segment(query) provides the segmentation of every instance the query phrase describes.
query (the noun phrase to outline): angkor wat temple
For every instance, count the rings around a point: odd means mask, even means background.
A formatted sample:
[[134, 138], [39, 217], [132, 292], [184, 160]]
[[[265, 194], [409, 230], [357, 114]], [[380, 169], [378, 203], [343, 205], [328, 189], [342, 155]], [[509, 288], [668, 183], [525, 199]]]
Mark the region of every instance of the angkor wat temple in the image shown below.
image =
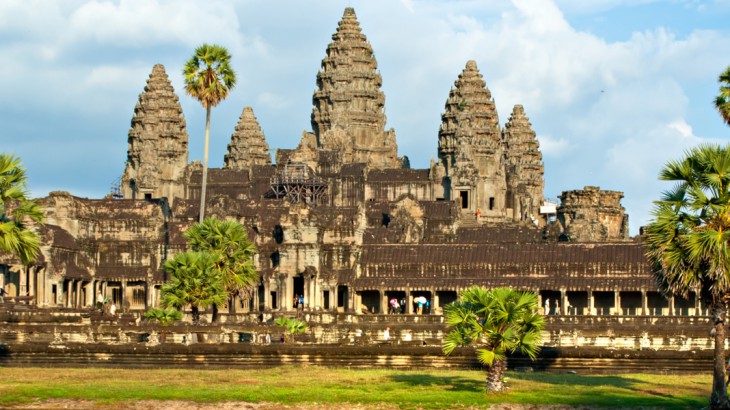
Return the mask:
[[[317, 75], [311, 118], [312, 132], [304, 132], [296, 149], [278, 149], [273, 164], [265, 136], [251, 108], [245, 106], [232, 134], [222, 169], [208, 170], [206, 217], [234, 218], [246, 226], [258, 250], [255, 263], [262, 279], [258, 287], [222, 310], [222, 321], [241, 318], [252, 312], [292, 311], [294, 295], [304, 295], [306, 310], [357, 313], [385, 313], [389, 298], [406, 299], [406, 311], [413, 313], [413, 299], [424, 295], [431, 303], [430, 313], [439, 313], [442, 306], [456, 299], [458, 291], [472, 285], [507, 286], [538, 291], [542, 305], [549, 299], [551, 312], [579, 315], [699, 315], [702, 308], [695, 294], [688, 300], [666, 300], [657, 290], [640, 238], [628, 237], [628, 216], [620, 203], [623, 193], [590, 187], [562, 192], [558, 206], [544, 200], [543, 164], [539, 144], [523, 106], [516, 104], [504, 126], [500, 123], [493, 97], [474, 61], [467, 61], [446, 98], [441, 127], [433, 132], [438, 141], [437, 160], [427, 169], [409, 169], [407, 159], [398, 155], [395, 130], [386, 128], [385, 99], [374, 53], [352, 9], [347, 8], [340, 22]], [[125, 310], [141, 311], [158, 304], [160, 287], [168, 277], [160, 266], [169, 256], [186, 248], [183, 232], [199, 219], [202, 169], [200, 162], [188, 162], [188, 131], [180, 103], [162, 64], [154, 67], [135, 107], [128, 136], [128, 154], [119, 192], [102, 199], [87, 199], [56, 191], [39, 200], [47, 211], [47, 223], [40, 229], [44, 240], [42, 255], [33, 266], [24, 266], [7, 255], [0, 256], [0, 283], [10, 295], [29, 296], [37, 306], [90, 307], [99, 289]]]

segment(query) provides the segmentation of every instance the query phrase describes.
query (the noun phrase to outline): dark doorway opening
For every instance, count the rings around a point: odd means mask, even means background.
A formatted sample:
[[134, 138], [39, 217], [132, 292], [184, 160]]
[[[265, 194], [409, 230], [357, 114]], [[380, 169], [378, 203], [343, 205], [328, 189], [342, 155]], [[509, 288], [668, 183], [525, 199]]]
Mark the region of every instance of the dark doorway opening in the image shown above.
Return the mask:
[[459, 191], [459, 193], [461, 201], [461, 208], [464, 209], [468, 209], [469, 207], [469, 192], [467, 191]]
[[[302, 275], [298, 275], [293, 277], [293, 291], [295, 298], [294, 305], [300, 308], [303, 308], [303, 306], [298, 306], [299, 300], [303, 300], [300, 298], [304, 298], [304, 279]], [[309, 301], [305, 300], [305, 304]]]
[[349, 296], [348, 293], [348, 286], [338, 286], [337, 291], [337, 305], [338, 311], [342, 312], [346, 312], [347, 310]]

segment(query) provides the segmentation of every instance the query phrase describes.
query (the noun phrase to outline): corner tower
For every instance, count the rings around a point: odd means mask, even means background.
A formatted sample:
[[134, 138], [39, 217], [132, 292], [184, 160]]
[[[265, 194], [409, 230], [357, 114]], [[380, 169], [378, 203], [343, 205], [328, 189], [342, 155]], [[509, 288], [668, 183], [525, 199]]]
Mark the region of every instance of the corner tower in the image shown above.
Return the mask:
[[454, 84], [446, 103], [439, 134], [438, 156], [445, 169], [447, 186], [444, 191], [448, 198], [460, 201], [462, 210], [473, 212], [480, 210], [482, 215], [488, 220], [500, 220], [505, 218], [506, 214], [505, 208], [506, 186], [504, 155], [500, 125], [495, 105], [490, 92], [478, 69], [475, 61], [470, 60]]
[[397, 148], [394, 129], [385, 131], [386, 119], [384, 111], [385, 97], [381, 89], [382, 79], [377, 69], [377, 63], [371, 46], [362, 32], [353, 8], [346, 8], [331, 43], [327, 47], [326, 56], [322, 61], [321, 68], [317, 75], [317, 89], [313, 96], [313, 111], [311, 117], [311, 122], [318, 148], [339, 152], [343, 163], [365, 163], [374, 168], [398, 168], [401, 164], [397, 156]]
[[183, 197], [182, 179], [188, 160], [188, 136], [181, 106], [162, 64], [156, 64], [137, 103], [128, 136], [128, 157], [122, 180], [121, 190], [124, 198], [128, 199], [143, 198], [151, 199], [166, 197], [171, 201], [176, 197]]
[[511, 213], [514, 220], [530, 221], [541, 225], [545, 221], [539, 217], [539, 208], [544, 200], [544, 167], [538, 141], [522, 105], [515, 105], [511, 115], [503, 131], [503, 137], [507, 160], [506, 165], [507, 185], [506, 208]]

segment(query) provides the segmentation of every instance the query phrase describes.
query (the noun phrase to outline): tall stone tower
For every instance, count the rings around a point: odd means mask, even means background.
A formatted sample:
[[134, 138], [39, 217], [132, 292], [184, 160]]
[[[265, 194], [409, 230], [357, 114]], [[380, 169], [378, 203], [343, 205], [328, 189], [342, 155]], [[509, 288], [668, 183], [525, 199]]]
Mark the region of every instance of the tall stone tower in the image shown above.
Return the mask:
[[511, 209], [513, 219], [535, 222], [542, 225], [545, 221], [539, 217], [539, 206], [544, 202], [544, 167], [538, 141], [522, 105], [515, 105], [511, 115], [503, 131], [503, 137], [507, 159], [506, 166], [507, 186], [506, 207], [509, 213]]
[[362, 162], [379, 169], [400, 167], [401, 163], [397, 156], [397, 148], [394, 129], [385, 131], [386, 117], [384, 111], [385, 97], [381, 89], [382, 79], [377, 69], [377, 63], [371, 46], [362, 32], [353, 8], [346, 8], [332, 41], [328, 46], [317, 77], [317, 89], [313, 96], [313, 109], [311, 121], [318, 148], [339, 152], [343, 163]]
[[153, 68], [143, 92], [140, 94], [128, 135], [128, 156], [121, 187], [122, 194], [126, 199], [143, 198], [152, 199], [166, 197], [171, 203], [175, 197], [184, 197], [182, 179], [188, 160], [188, 136], [181, 106], [162, 64], [157, 64]]
[[446, 103], [439, 134], [439, 142], [438, 155], [445, 168], [448, 198], [460, 201], [462, 210], [476, 211], [480, 210], [483, 216], [492, 220], [500, 220], [506, 217], [505, 210], [506, 184], [504, 156], [500, 125], [495, 105], [490, 92], [478, 69], [475, 61], [469, 60], [450, 92]]
[[271, 159], [269, 148], [264, 135], [251, 107], [246, 106], [243, 111], [233, 133], [225, 155], [223, 168], [235, 170], [249, 169], [254, 165], [271, 165]]

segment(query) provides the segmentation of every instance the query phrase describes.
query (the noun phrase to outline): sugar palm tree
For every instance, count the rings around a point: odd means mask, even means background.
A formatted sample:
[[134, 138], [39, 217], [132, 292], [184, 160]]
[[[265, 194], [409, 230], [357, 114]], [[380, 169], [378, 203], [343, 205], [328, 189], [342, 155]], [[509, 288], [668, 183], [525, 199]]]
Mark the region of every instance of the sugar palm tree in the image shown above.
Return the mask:
[[686, 297], [690, 291], [698, 292], [711, 311], [713, 322], [714, 345], [713, 389], [710, 408], [730, 408], [725, 381], [725, 345], [726, 296], [730, 290], [730, 146], [703, 145], [688, 151], [683, 159], [676, 161], [669, 161], [660, 172], [659, 180], [674, 182], [673, 188], [663, 193], [661, 199], [655, 202], [652, 219], [646, 230], [647, 255], [654, 268], [654, 272], [660, 284], [669, 293]]
[[42, 224], [44, 216], [40, 206], [28, 198], [28, 193], [26, 188], [27, 177], [19, 159], [9, 154], [0, 154], [0, 251], [15, 255], [25, 265], [35, 260], [40, 251], [40, 238], [28, 225], [31, 221]]
[[519, 352], [534, 360], [539, 351], [544, 320], [543, 316], [539, 314], [539, 309], [537, 295], [531, 292], [522, 292], [509, 288], [499, 288], [488, 290], [484, 287], [474, 286], [461, 292], [459, 300], [446, 306], [444, 310], [447, 325], [454, 328], [445, 336], [442, 346], [444, 353], [448, 355], [460, 346], [477, 346], [477, 359], [483, 364], [489, 366], [486, 385], [488, 391], [500, 391], [504, 390], [503, 374], [506, 369], [507, 353]]
[[183, 70], [185, 89], [186, 93], [199, 101], [206, 110], [206, 118], [204, 152], [200, 211], [199, 222], [202, 223], [204, 219], [207, 178], [209, 137], [210, 131], [210, 120], [211, 108], [216, 106], [227, 97], [229, 92], [236, 85], [236, 75], [230, 64], [231, 57], [226, 48], [218, 45], [203, 44], [196, 49], [194, 54], [186, 63]]
[[[255, 246], [249, 239], [245, 227], [235, 220], [222, 220], [215, 218], [206, 218], [203, 223], [195, 224], [183, 234], [188, 240], [188, 245], [195, 251], [202, 251], [212, 253], [215, 257], [216, 268], [221, 271], [223, 288], [229, 295], [229, 306], [234, 307], [234, 298], [257, 283], [259, 278], [254, 266], [253, 259], [256, 252]], [[217, 305], [213, 305], [214, 311], [214, 321], [217, 321]]]
[[720, 89], [720, 93], [716, 98], [714, 102], [715, 106], [720, 113], [724, 121], [730, 126], [730, 66], [728, 66], [723, 73], [721, 73], [718, 80], [721, 84]]
[[188, 251], [176, 255], [164, 263], [163, 268], [171, 274], [171, 280], [163, 285], [161, 289], [162, 296], [160, 304], [164, 307], [172, 307], [181, 309], [190, 304], [194, 324], [198, 324], [200, 319], [200, 310], [204, 309], [213, 304], [219, 304], [224, 303], [227, 295], [222, 286], [222, 274], [216, 266], [215, 255], [205, 252], [196, 252]]

